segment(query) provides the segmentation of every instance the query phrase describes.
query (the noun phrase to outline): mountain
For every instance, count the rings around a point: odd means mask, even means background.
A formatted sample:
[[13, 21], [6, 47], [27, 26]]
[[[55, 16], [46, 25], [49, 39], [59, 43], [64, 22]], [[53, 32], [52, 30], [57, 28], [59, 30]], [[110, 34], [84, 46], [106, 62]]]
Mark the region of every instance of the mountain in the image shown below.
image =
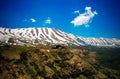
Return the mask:
[[27, 45], [42, 44], [50, 44], [55, 45], [53, 44], [67, 45], [86, 46], [97, 46], [102, 47], [100, 46], [106, 47], [104, 46], [111, 47], [120, 47], [120, 41], [119, 39], [111, 38], [113, 39], [103, 38], [85, 38], [80, 36], [76, 36], [72, 34], [63, 32], [63, 31], [53, 28], [18, 28], [14, 29], [6, 28], [0, 28], [0, 43], [2, 44], [6, 43], [10, 43], [11, 45], [11, 43], [17, 45], [15, 44], [22, 45]]

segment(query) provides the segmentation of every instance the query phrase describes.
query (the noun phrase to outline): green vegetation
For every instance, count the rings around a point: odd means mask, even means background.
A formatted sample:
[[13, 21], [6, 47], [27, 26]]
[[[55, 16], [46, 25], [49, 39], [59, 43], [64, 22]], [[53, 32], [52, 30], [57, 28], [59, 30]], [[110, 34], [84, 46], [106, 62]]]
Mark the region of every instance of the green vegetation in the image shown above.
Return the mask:
[[0, 79], [119, 79], [120, 77], [120, 49], [118, 48], [88, 48], [84, 47], [78, 48], [68, 48], [59, 46], [55, 47], [47, 46], [38, 46], [34, 47], [30, 46], [12, 46], [6, 45], [0, 47]]

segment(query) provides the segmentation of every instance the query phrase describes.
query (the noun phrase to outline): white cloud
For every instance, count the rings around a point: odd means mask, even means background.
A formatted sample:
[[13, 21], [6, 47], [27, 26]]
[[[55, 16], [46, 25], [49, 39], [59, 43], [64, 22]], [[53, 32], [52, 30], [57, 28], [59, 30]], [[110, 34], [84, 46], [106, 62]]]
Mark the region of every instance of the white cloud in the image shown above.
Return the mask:
[[[85, 12], [81, 14], [80, 13], [77, 17], [73, 18], [75, 19], [70, 22], [73, 24], [75, 25], [73, 26], [78, 26], [85, 25], [85, 27], [89, 27], [89, 24], [94, 16], [98, 14], [95, 10], [94, 12], [91, 11], [91, 7], [86, 7], [85, 10]], [[74, 13], [76, 13], [75, 11]], [[78, 11], [77, 12], [78, 14]]]
[[73, 12], [76, 14], [79, 14], [79, 10], [77, 10]]
[[35, 22], [37, 21], [33, 18], [29, 19], [32, 21], [30, 22]]
[[46, 21], [45, 19], [45, 23], [47, 24], [51, 24], [51, 20], [49, 16]]

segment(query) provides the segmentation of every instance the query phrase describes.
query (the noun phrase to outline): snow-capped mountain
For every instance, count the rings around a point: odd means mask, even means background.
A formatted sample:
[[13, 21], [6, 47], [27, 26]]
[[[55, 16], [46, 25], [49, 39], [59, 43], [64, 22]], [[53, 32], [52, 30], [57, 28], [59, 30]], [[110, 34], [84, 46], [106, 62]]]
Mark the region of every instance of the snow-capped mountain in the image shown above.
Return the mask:
[[99, 38], [86, 38], [78, 36], [75, 36], [75, 35], [63, 32], [60, 30], [52, 28], [20, 28], [14, 29], [4, 28], [0, 28], [0, 40], [1, 44], [4, 43], [11, 43], [20, 45], [29, 44], [27, 45], [32, 44], [32, 45], [37, 44], [55, 44], [70, 45], [75, 45], [79, 46], [82, 45], [86, 46], [84, 45], [95, 46], [113, 46], [111, 47], [116, 46], [116, 47], [120, 46], [120, 40], [116, 39]]

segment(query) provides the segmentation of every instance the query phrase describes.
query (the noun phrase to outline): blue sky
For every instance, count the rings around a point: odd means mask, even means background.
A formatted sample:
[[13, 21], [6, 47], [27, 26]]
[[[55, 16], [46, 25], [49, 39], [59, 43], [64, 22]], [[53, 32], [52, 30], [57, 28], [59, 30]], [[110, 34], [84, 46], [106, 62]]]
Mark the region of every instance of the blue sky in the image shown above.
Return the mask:
[[45, 27], [56, 28], [68, 33], [71, 33], [78, 36], [89, 37], [96, 37], [115, 38], [119, 38], [120, 40], [120, 0], [0, 0], [0, 27], [16, 28], [31, 27]]

